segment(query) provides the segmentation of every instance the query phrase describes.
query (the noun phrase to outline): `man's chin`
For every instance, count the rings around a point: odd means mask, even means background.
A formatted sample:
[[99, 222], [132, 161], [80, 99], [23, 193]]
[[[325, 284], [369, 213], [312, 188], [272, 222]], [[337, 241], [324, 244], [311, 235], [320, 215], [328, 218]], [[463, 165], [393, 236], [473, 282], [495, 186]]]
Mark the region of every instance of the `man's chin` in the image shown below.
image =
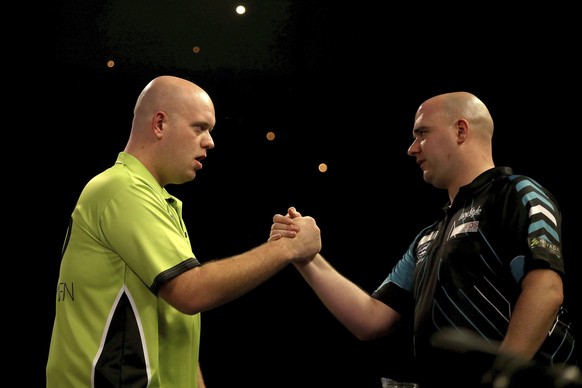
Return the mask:
[[433, 177], [431, 177], [431, 176], [427, 171], [423, 171], [423, 180], [427, 183], [432, 184]]
[[194, 170], [189, 173], [190, 174], [185, 175], [181, 178], [179, 182], [174, 182], [174, 184], [181, 184], [186, 183], [192, 181], [196, 178], [197, 173]]

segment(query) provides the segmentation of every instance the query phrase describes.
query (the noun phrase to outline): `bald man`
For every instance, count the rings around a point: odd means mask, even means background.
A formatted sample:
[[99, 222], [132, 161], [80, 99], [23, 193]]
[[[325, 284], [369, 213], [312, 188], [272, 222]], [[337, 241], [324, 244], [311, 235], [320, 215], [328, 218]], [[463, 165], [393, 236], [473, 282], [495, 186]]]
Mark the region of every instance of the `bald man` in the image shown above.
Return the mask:
[[[432, 97], [421, 104], [416, 113], [412, 132], [413, 141], [407, 151], [420, 167], [425, 182], [448, 192], [449, 201], [443, 208], [443, 217], [421, 231], [392, 270], [373, 293], [369, 294], [339, 273], [319, 253], [313, 260], [293, 263], [327, 308], [359, 339], [368, 340], [392, 333], [404, 317], [413, 324], [415, 359], [417, 363], [416, 379], [422, 387], [466, 387], [492, 386], [497, 372], [504, 367], [498, 360], [520, 360], [512, 365], [552, 367], [577, 364], [574, 334], [568, 313], [564, 306], [564, 263], [561, 244], [561, 216], [556, 198], [532, 178], [514, 173], [510, 167], [495, 167], [492, 155], [493, 120], [485, 104], [472, 93], [454, 92]], [[294, 222], [301, 219], [296, 209], [289, 209], [287, 215], [275, 215], [270, 240], [296, 238], [302, 228]], [[447, 347], [460, 346], [459, 352], [449, 352]], [[486, 355], [501, 356], [496, 361]], [[517, 383], [516, 387], [534, 385]]]
[[47, 388], [114, 387], [205, 388], [199, 365], [200, 313], [228, 302], [253, 289], [293, 261], [311, 259], [321, 248], [319, 228], [311, 217], [298, 219], [302, 229], [297, 238], [270, 241], [242, 254], [201, 264], [192, 251], [189, 234], [182, 218], [182, 202], [164, 189], [167, 184], [182, 184], [195, 178], [210, 150], [215, 146], [212, 133], [216, 123], [213, 101], [204, 90], [188, 80], [171, 76], [163, 76], [153, 79], [143, 90], [136, 101], [130, 136], [124, 151], [119, 153], [115, 164], [89, 181], [83, 190], [72, 214], [64, 245], [56, 295], [56, 311], [46, 371]]

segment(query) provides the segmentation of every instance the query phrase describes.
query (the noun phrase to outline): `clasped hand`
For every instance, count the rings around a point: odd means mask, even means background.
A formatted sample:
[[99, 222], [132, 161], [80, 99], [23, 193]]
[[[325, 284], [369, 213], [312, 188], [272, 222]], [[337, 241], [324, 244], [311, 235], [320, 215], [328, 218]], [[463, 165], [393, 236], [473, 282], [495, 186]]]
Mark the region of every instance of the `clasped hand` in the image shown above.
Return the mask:
[[320, 230], [313, 217], [303, 216], [293, 207], [289, 207], [287, 215], [278, 214], [274, 215], [270, 233], [268, 241], [275, 241], [284, 238], [290, 239], [294, 246], [300, 253], [294, 258], [300, 260], [310, 259], [320, 252], [322, 244], [321, 239]]

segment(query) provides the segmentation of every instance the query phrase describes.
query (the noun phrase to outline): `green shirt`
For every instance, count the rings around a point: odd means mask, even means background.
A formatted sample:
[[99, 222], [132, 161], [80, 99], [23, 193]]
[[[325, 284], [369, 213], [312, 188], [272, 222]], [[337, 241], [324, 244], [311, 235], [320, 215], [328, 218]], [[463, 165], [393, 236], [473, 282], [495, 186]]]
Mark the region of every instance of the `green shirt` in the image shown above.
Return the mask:
[[47, 388], [114, 387], [190, 387], [197, 388], [197, 382], [200, 326], [200, 313], [192, 316], [181, 313], [156, 295], [163, 282], [200, 264], [193, 254], [187, 231], [181, 215], [182, 203], [161, 187], [147, 169], [132, 155], [121, 152], [114, 166], [94, 177], [84, 188], [73, 211], [65, 242], [56, 294], [56, 312], [46, 372]]

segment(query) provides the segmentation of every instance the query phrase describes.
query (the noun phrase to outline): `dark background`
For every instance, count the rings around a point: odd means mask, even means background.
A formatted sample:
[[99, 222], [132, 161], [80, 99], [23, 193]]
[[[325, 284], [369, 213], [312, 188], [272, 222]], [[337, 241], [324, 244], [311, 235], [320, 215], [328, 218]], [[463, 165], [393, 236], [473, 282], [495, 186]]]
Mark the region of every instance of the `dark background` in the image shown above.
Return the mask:
[[[414, 112], [424, 99], [441, 92], [463, 90], [475, 93], [487, 104], [495, 120], [494, 156], [496, 164], [512, 166], [515, 172], [529, 175], [553, 192], [562, 206], [564, 254], [567, 263], [569, 300], [580, 294], [580, 261], [576, 251], [580, 212], [575, 203], [579, 161], [580, 95], [579, 25], [574, 10], [560, 5], [507, 9], [501, 7], [473, 8], [417, 5], [396, 8], [376, 2], [246, 1], [247, 14], [235, 15], [235, 1], [79, 1], [66, 0], [37, 7], [34, 14], [24, 13], [6, 40], [15, 45], [7, 64], [7, 81], [17, 85], [9, 96], [19, 125], [6, 142], [6, 154], [15, 153], [19, 200], [26, 205], [25, 227], [18, 229], [27, 257], [17, 265], [18, 283], [27, 285], [24, 319], [36, 328], [28, 330], [16, 352], [30, 386], [42, 386], [53, 318], [60, 251], [71, 210], [86, 181], [112, 164], [128, 138], [135, 99], [146, 83], [157, 75], [170, 74], [190, 79], [207, 90], [215, 102], [217, 117], [215, 144], [194, 182], [167, 188], [184, 201], [184, 215], [196, 255], [202, 262], [239, 253], [267, 240], [273, 213], [284, 213], [289, 205], [317, 219], [323, 234], [323, 254], [341, 272], [370, 293], [377, 287], [420, 229], [438, 216], [447, 194], [424, 183], [419, 169], [405, 152], [410, 144]], [[240, 299], [203, 314], [201, 361], [209, 388], [235, 385], [246, 387], [380, 387], [380, 375], [405, 379], [409, 372], [407, 332], [371, 342], [359, 342], [331, 316], [291, 266]], [[330, 167], [325, 174], [316, 169], [321, 161]], [[274, 142], [265, 140], [268, 130], [277, 133]], [[112, 69], [105, 65], [110, 58], [116, 62]]]

